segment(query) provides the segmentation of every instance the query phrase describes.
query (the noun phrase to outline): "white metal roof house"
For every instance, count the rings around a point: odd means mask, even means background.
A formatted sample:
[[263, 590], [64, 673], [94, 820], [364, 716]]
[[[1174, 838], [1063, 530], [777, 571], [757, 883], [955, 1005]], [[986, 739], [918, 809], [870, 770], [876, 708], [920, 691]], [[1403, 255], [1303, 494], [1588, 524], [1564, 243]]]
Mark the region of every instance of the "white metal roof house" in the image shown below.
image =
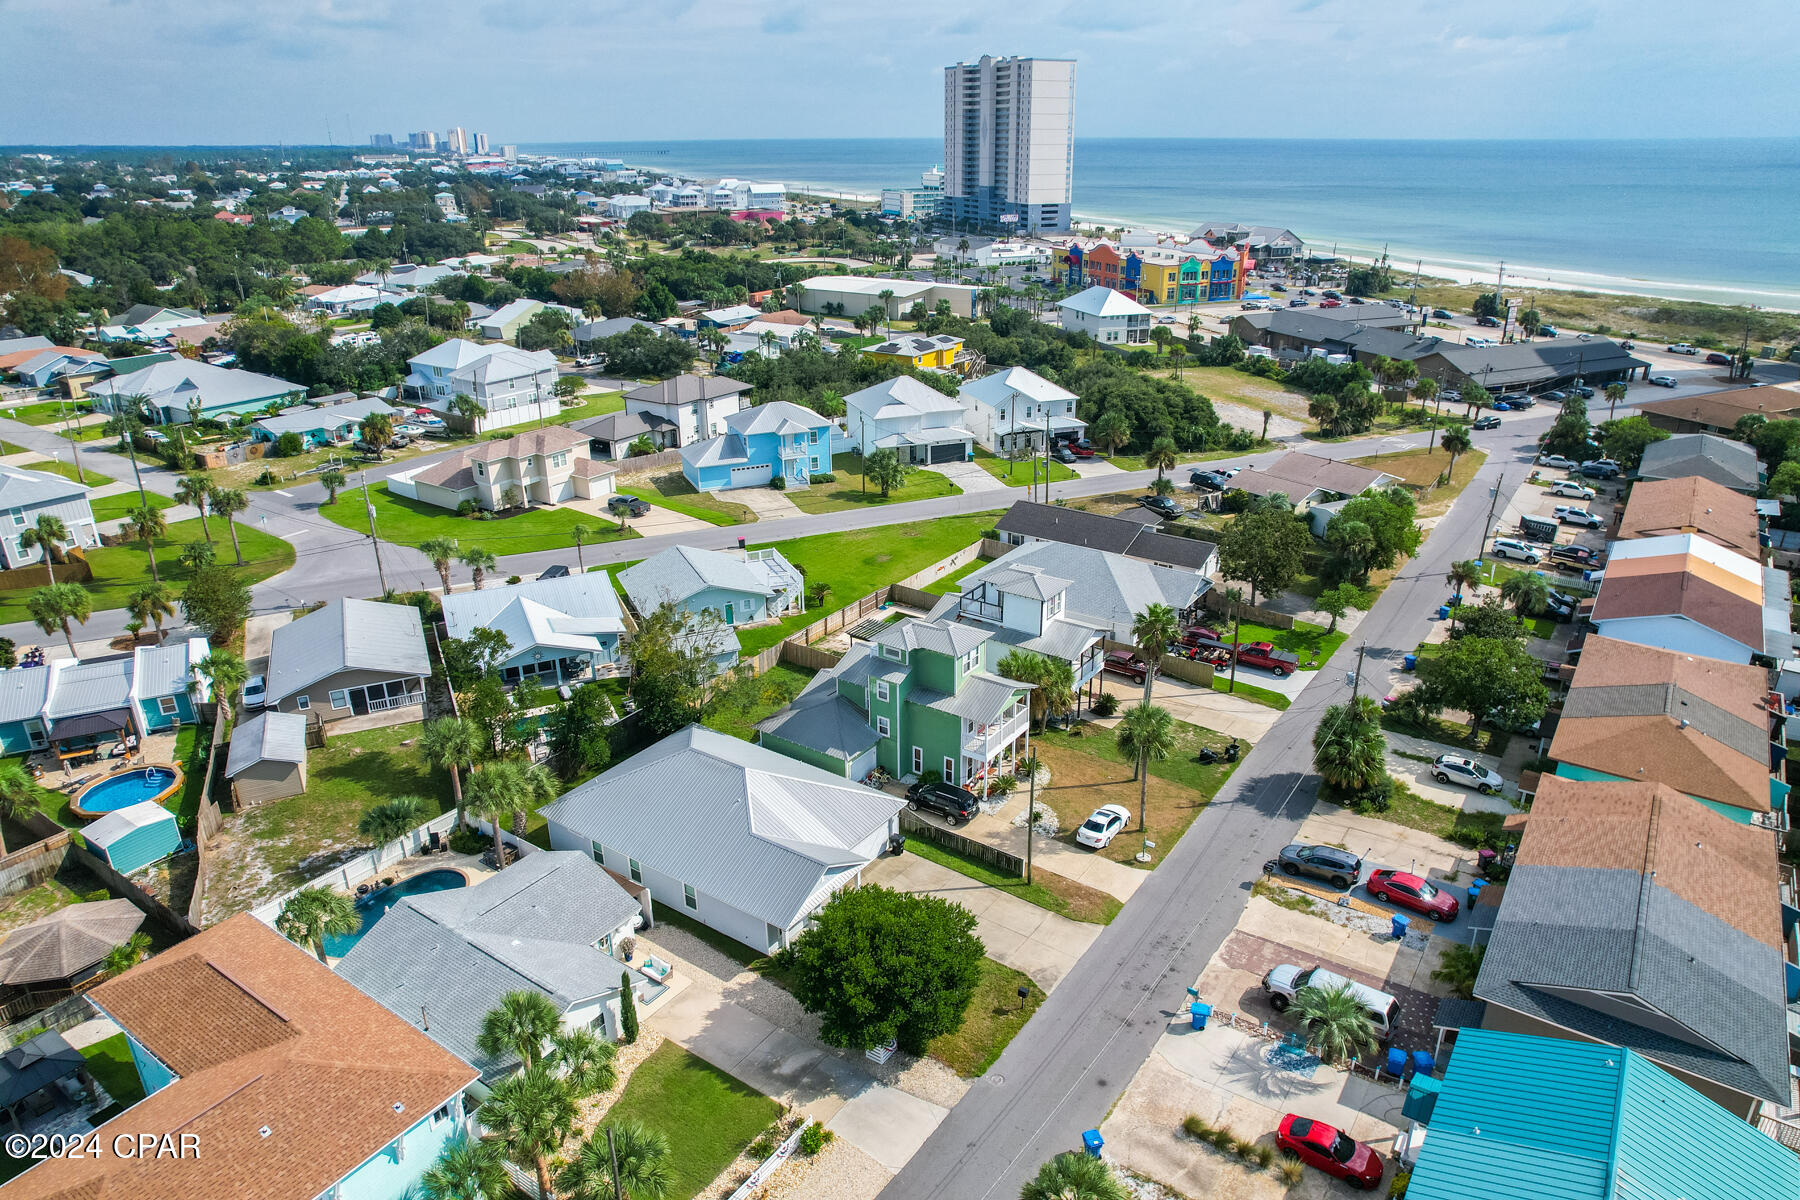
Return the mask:
[[1057, 303], [1064, 330], [1085, 332], [1101, 345], [1147, 345], [1154, 318], [1150, 310], [1122, 292], [1098, 284]]
[[206, 318], [194, 310], [167, 307], [151, 304], [138, 304], [119, 314], [113, 322], [98, 329], [101, 341], [130, 341], [153, 342], [167, 337], [174, 329], [206, 323]]
[[638, 614], [647, 615], [666, 603], [696, 614], [711, 612], [729, 626], [753, 625], [804, 610], [804, 578], [774, 546], [745, 551], [715, 551], [677, 545], [620, 571], [619, 582]]
[[374, 713], [392, 713], [391, 724], [419, 719], [424, 698], [424, 681], [432, 672], [419, 612], [411, 606], [342, 597], [277, 629], [272, 636], [266, 691], [266, 707], [285, 712], [318, 712], [325, 722]]
[[98, 533], [85, 486], [59, 475], [0, 465], [0, 564], [9, 569], [42, 562], [45, 550], [40, 546], [23, 547], [18, 540], [21, 534], [34, 525], [39, 516], [50, 515], [62, 520], [70, 536], [69, 544], [91, 549], [99, 544]]
[[556, 356], [548, 350], [528, 352], [502, 344], [483, 345], [464, 338], [452, 338], [409, 360], [411, 372], [402, 382], [402, 395], [417, 398], [450, 420], [464, 421], [450, 410], [454, 397], [465, 394], [481, 404], [485, 411], [478, 421], [478, 431], [551, 419], [560, 414], [560, 402], [551, 391], [557, 376]]
[[966, 413], [966, 422], [978, 442], [989, 451], [1003, 455], [1015, 449], [1043, 451], [1046, 436], [1083, 435], [1087, 424], [1076, 416], [1077, 395], [1023, 367], [1014, 366], [960, 385], [957, 400]]
[[202, 417], [217, 417], [259, 412], [272, 402], [297, 400], [305, 396], [305, 387], [278, 378], [178, 357], [89, 385], [85, 391], [101, 410], [116, 412], [147, 407], [154, 410], [160, 423], [189, 423], [195, 402]]
[[847, 434], [853, 447], [865, 453], [878, 449], [894, 449], [903, 462], [924, 464], [967, 461], [975, 435], [965, 425], [963, 405], [910, 375], [900, 375], [845, 396]]
[[863, 869], [886, 848], [896, 831], [901, 800], [727, 735], [694, 724], [570, 791], [543, 809], [553, 847], [589, 853], [605, 866], [648, 888], [656, 901], [762, 952], [781, 949], [803, 932], [808, 918], [842, 888], [858, 884]]
[[442, 599], [447, 636], [463, 640], [476, 628], [496, 629], [507, 637], [512, 651], [500, 665], [502, 681], [512, 685], [527, 679], [548, 686], [579, 682], [619, 670], [621, 640], [626, 630], [620, 600], [606, 572], [595, 572], [522, 582], [518, 584], [447, 594]]

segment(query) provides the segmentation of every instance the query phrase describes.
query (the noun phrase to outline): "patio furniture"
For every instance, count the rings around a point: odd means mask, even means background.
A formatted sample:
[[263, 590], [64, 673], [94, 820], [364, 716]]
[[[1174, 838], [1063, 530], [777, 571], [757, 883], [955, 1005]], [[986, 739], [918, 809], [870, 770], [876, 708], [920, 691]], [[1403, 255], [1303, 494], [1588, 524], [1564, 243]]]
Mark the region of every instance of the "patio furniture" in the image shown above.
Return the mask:
[[644, 965], [639, 969], [645, 974], [659, 983], [665, 981], [672, 972], [672, 965], [653, 954], [647, 956]]

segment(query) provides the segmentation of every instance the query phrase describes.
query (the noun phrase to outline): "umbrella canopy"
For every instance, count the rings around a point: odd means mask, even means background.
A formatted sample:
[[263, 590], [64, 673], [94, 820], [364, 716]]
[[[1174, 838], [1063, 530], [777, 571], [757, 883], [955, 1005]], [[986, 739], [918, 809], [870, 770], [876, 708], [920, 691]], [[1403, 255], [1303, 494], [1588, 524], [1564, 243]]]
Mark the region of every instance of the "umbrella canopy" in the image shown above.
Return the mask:
[[9, 1108], [57, 1080], [76, 1073], [86, 1067], [86, 1059], [58, 1033], [51, 1031], [42, 1034], [0, 1055], [0, 1105]]
[[115, 899], [69, 905], [11, 933], [0, 945], [0, 984], [17, 987], [70, 979], [102, 961], [111, 950], [125, 943], [144, 921], [144, 913], [129, 900]]

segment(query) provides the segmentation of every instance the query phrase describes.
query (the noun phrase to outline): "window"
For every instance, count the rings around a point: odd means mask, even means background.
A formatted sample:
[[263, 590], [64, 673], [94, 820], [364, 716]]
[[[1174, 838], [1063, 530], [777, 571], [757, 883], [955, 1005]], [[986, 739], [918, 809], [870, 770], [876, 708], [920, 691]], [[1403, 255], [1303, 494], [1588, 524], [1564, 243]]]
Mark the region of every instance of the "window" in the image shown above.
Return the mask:
[[820, 471], [820, 460], [816, 455], [810, 458], [810, 469], [815, 472]]
[[594, 860], [597, 864], [604, 865], [604, 852], [601, 844], [596, 841], [591, 843], [591, 851]]
[[890, 736], [890, 726], [888, 718], [884, 716], [876, 716], [876, 731], [879, 737], [885, 738]]
[[305, 694], [301, 694], [296, 697], [296, 709], [299, 711], [306, 711], [310, 709], [310, 697]]
[[474, 465], [475, 474], [485, 476], [485, 464], [477, 461]]
[[178, 714], [179, 706], [175, 697], [170, 696], [158, 697], [158, 705], [159, 713], [164, 716], [172, 716]]
[[329, 692], [329, 701], [332, 709], [341, 709], [351, 707], [348, 689], [337, 689]]
[[15, 509], [10, 512], [13, 525], [16, 527], [21, 527], [25, 525], [26, 521], [22, 510]]
[[551, 456], [550, 465], [554, 468], [560, 468], [568, 465], [569, 455], [568, 451], [559, 452]]
[[634, 858], [628, 858], [628, 872], [629, 876], [634, 883], [642, 883], [642, 877], [641, 864]]
[[912, 771], [915, 775], [923, 772], [923, 748], [916, 745], [912, 747]]
[[697, 896], [694, 888], [691, 885], [683, 884], [683, 895], [684, 903], [688, 909], [698, 912]]
[[954, 759], [949, 756], [945, 756], [943, 760], [943, 771], [944, 783], [956, 783], [955, 766]]
[[890, 698], [890, 688], [888, 683], [883, 680], [878, 680], [875, 686], [877, 699], [887, 702]]
[[809, 431], [808, 436], [809, 444], [816, 444], [819, 440], [819, 433], [817, 429]]

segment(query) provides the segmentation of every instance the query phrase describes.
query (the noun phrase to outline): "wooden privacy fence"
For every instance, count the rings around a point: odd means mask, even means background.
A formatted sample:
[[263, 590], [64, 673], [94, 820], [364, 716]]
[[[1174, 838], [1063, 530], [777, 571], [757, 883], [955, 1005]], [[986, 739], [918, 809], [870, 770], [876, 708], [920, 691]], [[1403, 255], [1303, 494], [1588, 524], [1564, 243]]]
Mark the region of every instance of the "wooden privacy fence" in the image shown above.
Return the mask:
[[631, 477], [648, 474], [670, 468], [679, 468], [682, 464], [682, 458], [679, 449], [670, 449], [644, 456], [630, 457], [617, 461], [619, 482], [624, 483]]
[[41, 839], [0, 857], [0, 899], [33, 887], [56, 874], [64, 860], [70, 841], [70, 831], [59, 826], [41, 813], [29, 813], [18, 823]]
[[1024, 874], [1024, 860], [1018, 856], [943, 828], [903, 809], [899, 814], [901, 832], [909, 837], [917, 837], [1010, 875], [1022, 878]]
[[[50, 580], [41, 561], [27, 566], [0, 571], [0, 592], [45, 587]], [[92, 565], [72, 547], [64, 562], [55, 564], [55, 575], [57, 583], [72, 582], [87, 583], [93, 579]]]
[[943, 597], [914, 587], [901, 584], [894, 584], [889, 588], [890, 598], [893, 602], [928, 611]]
[[[1239, 604], [1237, 608], [1237, 618], [1281, 630], [1292, 630], [1296, 622], [1293, 616], [1250, 604]], [[1202, 604], [1210, 612], [1222, 615], [1228, 614], [1230, 607], [1216, 588], [1204, 594]]]
[[220, 749], [226, 742], [225, 705], [220, 705], [213, 726], [213, 733], [208, 746], [195, 830], [197, 861], [195, 881], [187, 912], [187, 921], [197, 929], [203, 927], [204, 901], [212, 867], [212, 852], [208, 842], [217, 835], [222, 826], [222, 811], [212, 797], [215, 782], [220, 780]]
[[200, 927], [156, 897], [151, 895], [85, 848], [71, 842], [66, 849], [81, 866], [103, 882], [112, 892], [129, 900], [147, 914], [161, 923], [180, 939], [200, 932]]
[[831, 669], [841, 661], [843, 654], [790, 640], [782, 642], [779, 647], [779, 661], [804, 669], [816, 671]]

